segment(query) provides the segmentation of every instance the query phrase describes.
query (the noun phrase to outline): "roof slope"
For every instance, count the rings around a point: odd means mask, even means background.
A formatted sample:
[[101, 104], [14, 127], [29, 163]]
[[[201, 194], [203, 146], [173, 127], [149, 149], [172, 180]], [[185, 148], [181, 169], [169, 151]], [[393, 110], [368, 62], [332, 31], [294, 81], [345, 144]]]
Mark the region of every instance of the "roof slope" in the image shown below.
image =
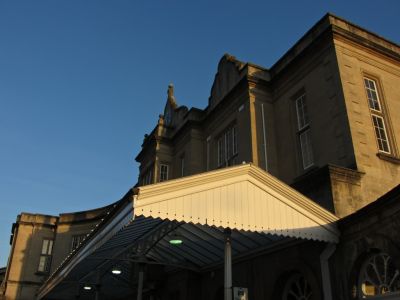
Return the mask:
[[134, 199], [134, 215], [172, 220], [183, 222], [242, 230], [280, 235], [292, 237], [334, 242], [338, 241], [338, 232], [334, 224], [338, 218], [317, 204], [269, 174], [251, 164], [245, 164], [170, 181], [138, 188], [138, 192]]

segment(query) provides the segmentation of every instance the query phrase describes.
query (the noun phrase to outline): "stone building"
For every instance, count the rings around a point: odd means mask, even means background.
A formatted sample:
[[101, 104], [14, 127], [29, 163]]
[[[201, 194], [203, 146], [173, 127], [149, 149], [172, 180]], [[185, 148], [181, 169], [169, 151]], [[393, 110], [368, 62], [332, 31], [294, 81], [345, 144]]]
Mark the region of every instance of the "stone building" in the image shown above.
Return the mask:
[[206, 109], [180, 107], [170, 84], [164, 110], [152, 132], [145, 136], [137, 161], [140, 165], [138, 183], [121, 200], [106, 208], [74, 214], [63, 214], [58, 217], [21, 214], [13, 230], [12, 248], [3, 287], [7, 299], [128, 299], [231, 299], [231, 293], [246, 294], [249, 299], [398, 299], [400, 295], [400, 221], [400, 154], [397, 142], [400, 138], [400, 46], [338, 17], [327, 14], [269, 69], [243, 62], [226, 53], [220, 61]]
[[75, 249], [83, 239], [99, 221], [104, 215], [109, 207], [87, 211], [74, 213], [66, 213], [55, 216], [25, 213], [21, 213], [12, 227], [12, 233], [10, 241], [11, 247], [10, 255], [8, 261], [8, 265], [5, 275], [6, 280], [2, 284], [2, 292], [6, 295], [5, 299], [35, 299], [34, 295], [43, 282], [54, 269], [58, 265]]
[[203, 110], [179, 106], [173, 96], [173, 86], [169, 88], [167, 103], [156, 127], [144, 140], [142, 150], [136, 158], [140, 165], [140, 184], [154, 183], [245, 162], [251, 162], [275, 176], [287, 184], [293, 186], [341, 218], [373, 201], [399, 183], [399, 152], [396, 140], [400, 131], [399, 72], [399, 50], [398, 46], [337, 17], [327, 16], [320, 21], [303, 37], [270, 69], [239, 61], [230, 55], [224, 55], [219, 64], [207, 107]]

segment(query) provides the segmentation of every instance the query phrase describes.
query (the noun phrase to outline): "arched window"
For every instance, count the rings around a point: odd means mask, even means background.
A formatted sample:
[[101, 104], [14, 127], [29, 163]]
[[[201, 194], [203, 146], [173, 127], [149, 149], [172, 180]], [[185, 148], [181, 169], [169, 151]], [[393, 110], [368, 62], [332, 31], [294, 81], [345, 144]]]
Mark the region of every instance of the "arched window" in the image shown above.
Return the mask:
[[362, 265], [360, 270], [358, 284], [358, 291], [359, 299], [399, 299], [400, 295], [400, 272], [395, 266], [391, 257], [384, 253], [377, 253], [367, 258]]
[[282, 295], [282, 300], [312, 300], [313, 298], [313, 292], [310, 284], [306, 278], [305, 277], [305, 276], [299, 273], [295, 273], [289, 277], [285, 283]]

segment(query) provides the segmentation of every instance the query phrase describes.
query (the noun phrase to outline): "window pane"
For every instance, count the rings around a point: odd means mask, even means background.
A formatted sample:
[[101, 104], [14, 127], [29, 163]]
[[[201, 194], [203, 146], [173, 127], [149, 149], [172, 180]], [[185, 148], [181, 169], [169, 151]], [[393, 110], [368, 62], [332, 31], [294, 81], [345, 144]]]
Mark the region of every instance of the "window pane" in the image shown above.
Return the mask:
[[183, 177], [185, 173], [185, 159], [183, 155], [181, 158], [181, 176]]
[[378, 149], [383, 152], [390, 153], [390, 149], [388, 141], [385, 127], [383, 118], [376, 115], [372, 115], [374, 128], [375, 128], [375, 132], [378, 144]]
[[225, 140], [223, 135], [218, 141], [218, 166], [220, 166], [224, 165], [225, 161]]
[[39, 264], [38, 269], [39, 272], [45, 272], [46, 264], [46, 256], [40, 256]]
[[370, 84], [368, 79], [366, 78], [364, 78], [365, 87], [368, 89], [370, 88]]
[[71, 250], [73, 250], [77, 248], [79, 243], [78, 242], [77, 237], [73, 237], [72, 242]]
[[152, 183], [152, 167], [154, 166], [152, 166], [148, 168], [147, 171], [144, 172], [142, 176], [142, 185], [147, 185]]
[[49, 240], [43, 240], [42, 247], [41, 255], [42, 254], [47, 254], [47, 252]]
[[163, 181], [169, 180], [168, 179], [168, 166], [166, 165], [160, 165], [160, 182]]
[[300, 134], [300, 143], [302, 156], [303, 164], [304, 169], [313, 165], [313, 155], [312, 151], [311, 142], [310, 130], [306, 130]]
[[72, 237], [72, 241], [71, 250], [73, 250], [77, 248], [84, 239], [86, 235], [84, 234], [82, 235], [77, 235]]
[[38, 271], [41, 272], [49, 272], [50, 268], [51, 256], [43, 255], [41, 255], [39, 259]]
[[44, 265], [44, 272], [48, 272], [50, 269], [50, 258], [52, 257], [48, 256], [45, 256], [43, 257], [45, 262]]
[[300, 130], [307, 126], [309, 124], [309, 120], [308, 113], [305, 100], [305, 95], [303, 95], [297, 99], [296, 100], [296, 108], [298, 125], [298, 129]]
[[225, 160], [227, 161], [232, 154], [231, 153], [232, 145], [231, 143], [232, 141], [230, 137], [231, 136], [230, 134], [230, 130], [225, 133], [225, 138], [226, 152], [225, 150], [226, 155]]
[[224, 166], [228, 166], [233, 164], [233, 158], [237, 155], [238, 151], [237, 138], [237, 134], [236, 127], [234, 126], [229, 128], [222, 133], [220, 137], [217, 141], [218, 151], [218, 167]]
[[237, 136], [236, 127], [233, 127], [232, 130], [233, 147], [233, 153], [234, 155], [238, 153]]
[[368, 101], [370, 109], [376, 110], [377, 111], [381, 111], [378, 94], [378, 90], [377, 92], [375, 81], [372, 80], [367, 78], [364, 78], [365, 88], [367, 93]]
[[53, 240], [49, 240], [48, 250], [46, 254], [51, 255], [52, 253], [53, 244]]

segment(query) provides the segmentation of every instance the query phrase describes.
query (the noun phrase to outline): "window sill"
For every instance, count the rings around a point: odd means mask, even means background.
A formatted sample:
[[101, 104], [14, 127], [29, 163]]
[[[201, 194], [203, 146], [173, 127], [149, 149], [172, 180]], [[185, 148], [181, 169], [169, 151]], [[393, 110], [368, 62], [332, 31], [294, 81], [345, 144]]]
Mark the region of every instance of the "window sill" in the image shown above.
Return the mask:
[[309, 177], [312, 173], [313, 174], [319, 170], [321, 169], [314, 164], [304, 169], [301, 170], [301, 174], [296, 177], [293, 179], [293, 183], [295, 183], [304, 180], [304, 179]]
[[49, 272], [36, 271], [35, 274], [35, 275], [42, 276], [48, 276], [49, 274]]
[[380, 153], [377, 153], [377, 155], [380, 159], [388, 161], [392, 163], [399, 164], [400, 164], [400, 158], [387, 154], [382, 153], [378, 152]]

